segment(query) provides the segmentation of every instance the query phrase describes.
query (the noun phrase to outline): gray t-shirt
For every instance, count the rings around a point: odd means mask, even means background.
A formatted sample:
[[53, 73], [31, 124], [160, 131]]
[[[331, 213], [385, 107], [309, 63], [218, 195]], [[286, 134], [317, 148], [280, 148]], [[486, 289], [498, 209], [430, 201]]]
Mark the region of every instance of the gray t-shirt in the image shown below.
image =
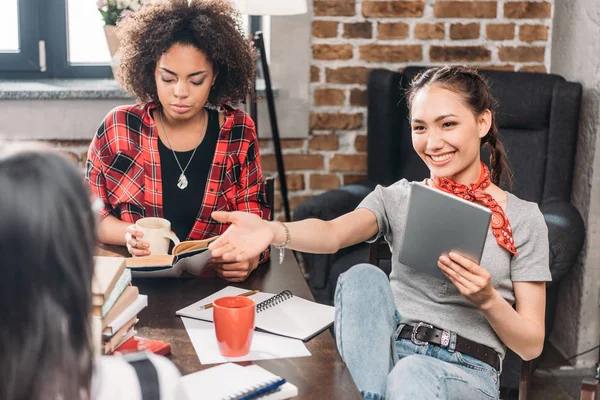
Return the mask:
[[[425, 322], [442, 329], [447, 329], [476, 342], [491, 347], [504, 358], [506, 348], [480, 310], [465, 299], [451, 282], [440, 279], [400, 263], [398, 257], [403, 240], [410, 186], [408, 181], [404, 179], [388, 187], [377, 186], [357, 207], [371, 210], [377, 218], [378, 234], [369, 241], [374, 241], [382, 236], [390, 245], [392, 253], [392, 270], [390, 274], [390, 282], [396, 306], [404, 322], [410, 324], [418, 322]], [[515, 301], [513, 281], [550, 281], [548, 231], [545, 222], [537, 204], [525, 201], [507, 192], [507, 202], [505, 213], [511, 225], [518, 256], [515, 257], [505, 249], [498, 245], [490, 228], [487, 236], [481, 262], [481, 266], [490, 272], [493, 286], [511, 306]]]

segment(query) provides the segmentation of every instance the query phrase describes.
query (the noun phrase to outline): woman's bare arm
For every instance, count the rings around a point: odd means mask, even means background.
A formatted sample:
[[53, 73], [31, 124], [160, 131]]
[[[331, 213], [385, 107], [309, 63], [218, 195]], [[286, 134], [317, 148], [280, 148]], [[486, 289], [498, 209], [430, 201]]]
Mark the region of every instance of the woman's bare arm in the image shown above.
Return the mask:
[[265, 221], [252, 214], [240, 212], [215, 212], [211, 215], [217, 221], [231, 224], [227, 231], [218, 239], [209, 245], [214, 257], [221, 257], [228, 261], [242, 261], [256, 256], [271, 244], [277, 245], [286, 242], [286, 227], [289, 232], [290, 240], [287, 247], [296, 250], [312, 253], [334, 253], [341, 248], [349, 246], [366, 240], [374, 236], [378, 231], [377, 221], [374, 213], [366, 209], [358, 209], [330, 221], [311, 219], [289, 223], [285, 223], [285, 228], [281, 223]]
[[125, 222], [120, 220], [112, 215], [108, 215], [101, 220], [98, 226], [98, 239], [103, 243], [111, 245], [119, 245], [123, 246], [126, 245], [126, 233], [127, 227], [131, 225], [131, 223]]
[[481, 308], [483, 313], [503, 343], [525, 360], [530, 360], [539, 356], [543, 348], [545, 332], [545, 321], [546, 287], [545, 282], [513, 282], [516, 301], [516, 310], [511, 307], [499, 294], [496, 299]]
[[[286, 223], [291, 239], [288, 247], [294, 250], [310, 253], [334, 253], [343, 248], [368, 240], [378, 232], [378, 228], [375, 215], [371, 210], [360, 208], [330, 221], [325, 221], [317, 219], [309, 219], [290, 223]], [[286, 237], [285, 231], [278, 223], [270, 223], [274, 233], [274, 239], [271, 244], [279, 244], [285, 241]]]

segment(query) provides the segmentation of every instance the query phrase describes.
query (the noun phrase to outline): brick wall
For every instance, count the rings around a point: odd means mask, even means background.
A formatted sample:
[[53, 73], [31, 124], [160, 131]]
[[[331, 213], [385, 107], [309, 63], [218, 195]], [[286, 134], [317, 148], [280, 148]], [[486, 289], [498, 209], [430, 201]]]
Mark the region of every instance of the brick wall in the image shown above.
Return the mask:
[[[366, 171], [366, 84], [369, 71], [374, 68], [401, 70], [408, 65], [429, 65], [459, 62], [481, 67], [517, 71], [548, 71], [550, 61], [550, 39], [554, 0], [542, 1], [485, 0], [477, 1], [446, 1], [314, 0], [312, 10], [312, 48], [305, 51], [312, 51], [310, 92], [311, 96], [310, 133], [308, 139], [290, 139], [282, 141], [291, 209], [310, 196], [365, 178]], [[262, 163], [266, 174], [275, 175], [276, 167], [271, 140], [261, 140]], [[81, 142], [55, 142], [81, 162], [85, 159], [85, 143]], [[281, 217], [281, 199], [276, 195], [276, 209]]]
[[[311, 97], [310, 134], [307, 140], [284, 140], [282, 144], [287, 175], [290, 204], [292, 209], [301, 201], [316, 194], [364, 178], [366, 173], [366, 84], [369, 71], [374, 68], [401, 70], [408, 65], [430, 65], [458, 62], [481, 67], [515, 71], [545, 71], [549, 70], [551, 21], [554, 0], [542, 1], [446, 1], [314, 0], [312, 27]], [[263, 167], [269, 174], [277, 170], [270, 140], [261, 141]]]

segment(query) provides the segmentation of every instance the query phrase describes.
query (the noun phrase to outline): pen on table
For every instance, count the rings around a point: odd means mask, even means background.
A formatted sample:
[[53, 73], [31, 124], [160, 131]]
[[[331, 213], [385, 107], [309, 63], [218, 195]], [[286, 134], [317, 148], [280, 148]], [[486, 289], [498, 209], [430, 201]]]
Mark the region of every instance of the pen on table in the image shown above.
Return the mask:
[[[247, 292], [237, 295], [238, 296], [246, 297], [249, 296], [253, 295], [261, 291], [259, 290], [254, 290]], [[213, 303], [209, 303], [209, 304], [204, 305], [197, 308], [197, 310], [202, 310], [206, 309], [211, 308], [213, 307]]]

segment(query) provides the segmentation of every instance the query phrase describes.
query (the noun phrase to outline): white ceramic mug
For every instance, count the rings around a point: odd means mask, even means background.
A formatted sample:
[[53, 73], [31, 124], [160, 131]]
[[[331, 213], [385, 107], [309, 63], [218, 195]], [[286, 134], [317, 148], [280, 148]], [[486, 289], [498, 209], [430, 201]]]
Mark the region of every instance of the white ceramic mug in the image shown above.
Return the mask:
[[149, 247], [150, 255], [164, 255], [168, 254], [170, 241], [173, 241], [176, 245], [181, 242], [171, 230], [171, 223], [166, 219], [155, 217], [140, 218], [135, 224], [135, 228], [143, 233], [141, 240], [149, 243]]

